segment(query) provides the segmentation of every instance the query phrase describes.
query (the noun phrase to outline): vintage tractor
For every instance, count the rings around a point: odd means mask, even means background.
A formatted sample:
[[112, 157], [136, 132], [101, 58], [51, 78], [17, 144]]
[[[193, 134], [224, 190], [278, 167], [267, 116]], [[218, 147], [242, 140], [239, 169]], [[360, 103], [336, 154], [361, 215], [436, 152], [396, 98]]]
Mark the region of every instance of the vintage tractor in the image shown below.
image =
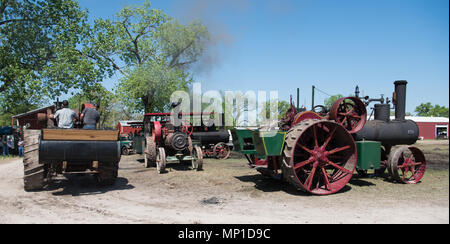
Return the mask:
[[[211, 157], [223, 160], [227, 159], [231, 153], [232, 143], [230, 143], [230, 132], [222, 127], [220, 129], [214, 125], [210, 126], [196, 126], [191, 136], [192, 140], [199, 143], [203, 151], [203, 156]], [[221, 116], [222, 124], [224, 124], [224, 118], [223, 114], [218, 114], [218, 116]]]
[[[418, 129], [414, 122], [402, 120], [400, 115], [398, 120], [387, 122], [375, 120], [366, 123], [367, 115], [366, 104], [357, 97], [344, 97], [334, 103], [327, 114], [320, 115], [312, 111], [299, 112], [293, 104], [279, 124], [278, 128], [265, 127], [257, 128], [236, 128], [232, 131], [235, 148], [246, 156], [249, 162], [250, 166], [255, 168], [261, 173], [279, 179], [283, 179], [290, 183], [300, 190], [319, 195], [326, 195], [338, 192], [344, 187], [352, 177], [356, 168], [362, 172], [368, 169], [378, 169], [386, 167], [391, 178], [397, 181], [408, 183], [417, 183], [422, 177], [425, 171], [426, 162], [422, 152], [417, 148], [410, 146], [403, 146], [389, 153], [390, 148], [394, 145], [415, 143], [418, 137]], [[396, 114], [404, 113], [406, 82], [396, 82], [396, 91], [394, 95], [394, 102], [396, 106]], [[385, 160], [385, 165], [379, 162]]]
[[43, 126], [43, 128], [37, 130], [26, 129], [24, 132], [24, 189], [27, 191], [40, 190], [57, 174], [69, 174], [90, 173], [95, 175], [97, 180], [100, 185], [112, 185], [116, 181], [118, 170], [118, 166], [120, 159], [120, 147], [118, 131], [114, 130], [94, 130], [72, 129], [61, 129], [56, 127], [56, 121], [49, 117], [50, 112], [53, 113], [60, 108], [60, 103], [56, 102], [53, 110], [46, 113], [38, 114], [38, 118]]
[[[203, 167], [203, 156], [202, 149], [197, 145], [193, 145], [191, 137], [193, 130], [193, 125], [188, 121], [183, 121], [182, 126], [174, 126], [174, 122], [170, 121], [173, 114], [175, 113], [147, 113], [144, 117], [144, 124], [145, 146], [144, 157], [145, 167], [156, 167], [159, 174], [166, 172], [166, 164], [170, 162], [190, 162], [193, 170], [201, 171]], [[180, 116], [187, 114], [179, 114]]]
[[[375, 173], [380, 175], [387, 169], [390, 178], [395, 181], [408, 184], [414, 184], [420, 182], [426, 171], [426, 160], [422, 151], [416, 147], [410, 146], [418, 140], [419, 134], [419, 129], [417, 125], [414, 121], [405, 119], [406, 89], [407, 82], [403, 80], [394, 82], [395, 88], [392, 99], [395, 110], [395, 119], [390, 120], [390, 101], [382, 97], [379, 99], [369, 99], [369, 97], [364, 97], [365, 104], [367, 105], [372, 101], [377, 101], [381, 102], [374, 105], [374, 119], [368, 121], [362, 129], [354, 134], [355, 141], [357, 141], [359, 156], [358, 172], [364, 174], [369, 169], [376, 169]], [[380, 161], [376, 160], [375, 155], [369, 156], [376, 151], [376, 155], [381, 154]], [[359, 96], [358, 86], [354, 95]], [[394, 150], [392, 148], [398, 145], [402, 145]]]

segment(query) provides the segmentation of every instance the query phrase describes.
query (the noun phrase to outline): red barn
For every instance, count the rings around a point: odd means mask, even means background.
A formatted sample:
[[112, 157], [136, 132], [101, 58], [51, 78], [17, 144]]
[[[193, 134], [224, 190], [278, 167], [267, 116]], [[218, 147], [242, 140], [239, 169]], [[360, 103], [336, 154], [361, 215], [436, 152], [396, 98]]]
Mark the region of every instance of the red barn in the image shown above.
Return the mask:
[[424, 117], [408, 116], [404, 119], [409, 119], [415, 121], [419, 128], [419, 138], [422, 139], [448, 139], [448, 132], [449, 118], [441, 117]]
[[117, 129], [118, 129], [120, 134], [127, 134], [131, 133], [134, 134], [139, 132], [142, 131], [142, 127], [130, 124], [134, 122], [137, 123], [143, 122], [141, 121], [119, 121], [117, 125]]

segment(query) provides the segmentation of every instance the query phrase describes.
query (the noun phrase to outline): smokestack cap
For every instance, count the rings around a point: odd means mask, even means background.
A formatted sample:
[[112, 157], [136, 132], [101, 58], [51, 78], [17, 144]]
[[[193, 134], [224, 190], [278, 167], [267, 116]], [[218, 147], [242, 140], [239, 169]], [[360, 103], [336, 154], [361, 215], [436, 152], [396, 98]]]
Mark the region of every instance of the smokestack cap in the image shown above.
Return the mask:
[[393, 83], [396, 85], [406, 85], [408, 82], [405, 80], [398, 80]]

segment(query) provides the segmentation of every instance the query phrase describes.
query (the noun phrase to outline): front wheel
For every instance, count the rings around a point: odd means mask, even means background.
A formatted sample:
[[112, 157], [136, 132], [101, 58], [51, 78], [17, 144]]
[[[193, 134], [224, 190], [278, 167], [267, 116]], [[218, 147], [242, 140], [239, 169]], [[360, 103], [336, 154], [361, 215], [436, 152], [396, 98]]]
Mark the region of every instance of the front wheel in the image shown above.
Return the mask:
[[403, 146], [398, 148], [392, 152], [389, 157], [387, 165], [388, 171], [392, 179], [398, 182], [408, 184], [415, 184], [419, 182], [425, 174], [426, 168], [426, 162], [424, 154], [421, 150], [415, 147], [409, 146]]
[[160, 147], [159, 149], [158, 147], [158, 151], [156, 159], [156, 165], [158, 173], [161, 174], [166, 172], [165, 167], [166, 169], [166, 156], [164, 148]]
[[194, 170], [201, 171], [203, 168], [203, 153], [202, 149], [198, 146], [195, 146], [193, 152], [192, 167]]
[[224, 160], [228, 158], [230, 155], [231, 151], [229, 147], [229, 146], [222, 142], [216, 144], [213, 149], [215, 156], [218, 159]]

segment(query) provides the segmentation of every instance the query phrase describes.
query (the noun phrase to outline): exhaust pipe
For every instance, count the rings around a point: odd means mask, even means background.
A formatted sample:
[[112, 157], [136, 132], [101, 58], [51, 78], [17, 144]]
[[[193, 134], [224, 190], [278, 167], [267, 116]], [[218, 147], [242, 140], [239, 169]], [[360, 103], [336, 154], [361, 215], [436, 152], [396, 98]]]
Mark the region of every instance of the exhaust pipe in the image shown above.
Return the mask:
[[397, 120], [401, 121], [405, 120], [406, 100], [406, 89], [407, 81], [403, 80], [399, 80], [394, 82], [395, 87], [395, 91], [393, 95], [393, 101], [395, 108], [395, 120]]

